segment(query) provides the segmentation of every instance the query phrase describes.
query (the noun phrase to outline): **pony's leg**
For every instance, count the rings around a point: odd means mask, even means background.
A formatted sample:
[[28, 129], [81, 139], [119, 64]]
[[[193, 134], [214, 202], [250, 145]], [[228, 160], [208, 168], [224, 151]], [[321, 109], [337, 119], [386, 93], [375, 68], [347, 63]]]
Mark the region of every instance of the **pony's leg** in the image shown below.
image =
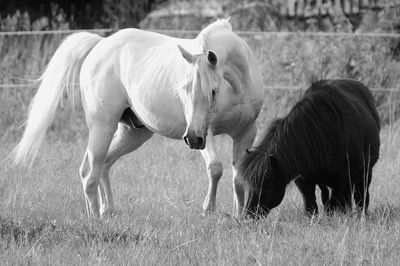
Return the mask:
[[369, 186], [371, 182], [372, 174], [372, 168], [368, 170], [367, 178], [365, 178], [365, 174], [363, 174], [363, 176], [360, 181], [356, 182], [354, 188], [354, 198], [357, 209], [360, 211], [364, 210], [365, 213], [367, 213], [370, 198], [369, 193]]
[[316, 184], [307, 182], [304, 178], [300, 176], [295, 181], [296, 186], [297, 186], [301, 193], [303, 198], [304, 207], [306, 214], [312, 216], [318, 214], [318, 207], [316, 201], [315, 189], [315, 185]]
[[203, 208], [205, 212], [214, 212], [216, 207], [215, 206], [217, 189], [218, 183], [223, 173], [223, 166], [221, 162], [218, 157], [218, 155], [215, 149], [215, 144], [213, 136], [210, 133], [207, 137], [205, 149], [200, 151], [203, 158], [206, 164], [208, 177], [209, 177], [209, 182], [208, 191], [203, 204]]
[[245, 191], [245, 187], [243, 177], [238, 170], [238, 161], [242, 155], [247, 151], [245, 150], [251, 148], [252, 145], [257, 132], [257, 130], [253, 122], [243, 134], [236, 136], [232, 136], [233, 141], [232, 154], [233, 176], [234, 203], [234, 212], [236, 216], [240, 216], [243, 212]]
[[343, 195], [343, 196], [339, 202], [340, 202], [339, 206], [339, 210], [343, 213], [346, 213], [352, 210], [353, 206], [352, 198], [353, 194], [353, 190], [352, 187], [349, 187], [347, 190], [347, 187]]
[[339, 189], [333, 189], [331, 198], [329, 202], [329, 206], [328, 213], [332, 213], [334, 211], [338, 211], [342, 213], [345, 213], [352, 209], [352, 191], [351, 186], [347, 185], [343, 188]]
[[320, 189], [321, 193], [321, 199], [324, 206], [326, 206], [328, 203], [330, 199], [330, 194], [328, 186], [324, 185], [318, 185]]
[[332, 215], [335, 211], [342, 211], [341, 205], [343, 194], [339, 193], [341, 194], [337, 193], [333, 188], [332, 193], [332, 195], [328, 202], [324, 205], [325, 211], [328, 215]]
[[99, 191], [101, 204], [100, 211], [101, 216], [108, 214], [112, 214], [114, 211], [114, 204], [111, 189], [109, 174], [110, 169], [115, 162], [122, 156], [131, 152], [137, 149], [153, 135], [153, 132], [152, 132], [146, 128], [137, 129], [119, 122], [117, 131], [115, 133], [105, 160], [104, 168], [102, 177], [100, 181]]
[[104, 167], [104, 161], [106, 157], [112, 137], [115, 131], [117, 125], [118, 119], [111, 119], [106, 122], [92, 122], [89, 128], [89, 137], [88, 144], [80, 170], [80, 174], [82, 181], [86, 202], [87, 213], [89, 217], [99, 217], [98, 187], [100, 178], [101, 178]]

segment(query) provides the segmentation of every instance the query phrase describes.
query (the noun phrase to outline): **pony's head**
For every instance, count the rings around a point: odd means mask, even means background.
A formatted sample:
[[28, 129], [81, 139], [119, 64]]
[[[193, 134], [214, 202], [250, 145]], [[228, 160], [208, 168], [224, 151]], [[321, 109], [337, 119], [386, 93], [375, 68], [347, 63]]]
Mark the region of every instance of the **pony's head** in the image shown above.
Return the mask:
[[183, 138], [186, 144], [193, 149], [205, 149], [206, 138], [210, 116], [214, 109], [215, 98], [217, 97], [219, 88], [223, 78], [223, 73], [222, 68], [219, 63], [217, 54], [213, 51], [204, 49], [203, 53], [195, 55], [190, 53], [182, 47], [178, 45], [178, 47], [184, 59], [191, 65], [193, 70], [183, 87], [184, 91], [182, 94], [185, 117], [187, 125]]
[[239, 161], [238, 170], [238, 175], [241, 177], [245, 195], [244, 210], [246, 214], [253, 217], [267, 215], [271, 209], [279, 205], [283, 198], [285, 193], [285, 188], [286, 184], [283, 171], [280, 166], [279, 161], [275, 153], [276, 141], [276, 131], [280, 120], [278, 120], [272, 123], [261, 143], [246, 152]]

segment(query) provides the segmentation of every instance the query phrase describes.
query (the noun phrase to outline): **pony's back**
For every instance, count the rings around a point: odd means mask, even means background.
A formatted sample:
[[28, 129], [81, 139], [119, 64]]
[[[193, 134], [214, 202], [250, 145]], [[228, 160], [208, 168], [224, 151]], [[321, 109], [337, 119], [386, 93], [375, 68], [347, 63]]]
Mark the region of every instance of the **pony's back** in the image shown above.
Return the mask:
[[[358, 81], [350, 79], [341, 79], [337, 80], [322, 80], [314, 82], [306, 91], [304, 96], [311, 95], [320, 91], [323, 91], [323, 93], [328, 93], [331, 91], [341, 94], [340, 100], [346, 102], [353, 104], [358, 108], [363, 107], [367, 107], [368, 110], [373, 117], [379, 129], [380, 127], [380, 120], [379, 115], [376, 109], [374, 99], [369, 89], [362, 83]], [[333, 100], [337, 100], [334, 96]]]
[[[349, 162], [358, 165], [363, 153], [370, 149], [372, 163], [377, 162], [379, 151], [379, 139], [380, 121], [372, 95], [367, 87], [358, 81], [347, 79], [321, 80], [313, 83], [305, 92], [303, 96], [295, 105], [286, 117], [281, 120], [274, 133], [277, 137], [274, 141], [274, 152], [289, 172], [299, 172], [318, 171], [335, 166], [345, 167]], [[349, 159], [342, 154], [348, 154]]]

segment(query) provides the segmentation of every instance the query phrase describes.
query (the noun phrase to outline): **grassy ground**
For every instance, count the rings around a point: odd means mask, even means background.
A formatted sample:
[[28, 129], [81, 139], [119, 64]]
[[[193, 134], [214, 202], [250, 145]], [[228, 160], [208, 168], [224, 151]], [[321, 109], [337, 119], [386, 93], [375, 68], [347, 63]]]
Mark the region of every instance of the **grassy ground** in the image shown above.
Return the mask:
[[[311, 220], [302, 214], [302, 199], [293, 185], [289, 186], [283, 203], [265, 219], [255, 221], [247, 220], [239, 221], [231, 217], [232, 209], [232, 193], [230, 161], [230, 140], [226, 137], [219, 137], [218, 141], [225, 169], [218, 193], [218, 210], [216, 214], [203, 217], [201, 208], [208, 182], [200, 153], [190, 150], [181, 142], [170, 140], [156, 136], [137, 151], [118, 161], [112, 172], [112, 186], [118, 214], [113, 218], [100, 221], [89, 221], [86, 216], [82, 189], [78, 174], [78, 169], [86, 144], [83, 138], [68, 142], [51, 140], [44, 144], [33, 168], [25, 174], [4, 163], [0, 169], [0, 265], [31, 264], [50, 265], [57, 264], [80, 265], [103, 264], [141, 264], [174, 265], [178, 264], [247, 265], [259, 264], [266, 265], [343, 265], [396, 265], [400, 259], [400, 189], [398, 185], [400, 128], [396, 125], [387, 125], [381, 132], [381, 157], [375, 168], [370, 191], [371, 195], [370, 216], [359, 219], [354, 215], [336, 215], [329, 217], [323, 214]], [[4, 158], [15, 143], [1, 143], [0, 158]], [[273, 114], [282, 114], [281, 103], [276, 100]]]
[[[400, 191], [398, 179], [400, 173], [399, 154], [400, 127], [389, 121], [397, 114], [399, 95], [383, 93], [376, 96], [381, 108], [380, 113], [387, 123], [381, 134], [381, 158], [375, 168], [371, 189], [370, 216], [360, 219], [352, 215], [327, 217], [323, 214], [312, 220], [303, 215], [301, 197], [295, 188], [290, 185], [283, 203], [265, 219], [254, 221], [232, 219], [232, 191], [230, 161], [230, 140], [223, 137], [218, 139], [225, 169], [218, 191], [218, 210], [216, 214], [203, 217], [201, 208], [208, 182], [202, 159], [198, 152], [190, 151], [183, 143], [159, 137], [155, 137], [137, 151], [118, 161], [112, 172], [112, 187], [118, 213], [115, 218], [99, 221], [89, 221], [86, 217], [82, 188], [78, 175], [78, 169], [86, 145], [81, 106], [76, 108], [76, 114], [72, 117], [69, 104], [62, 104], [48, 135], [50, 140], [44, 144], [33, 168], [28, 173], [20, 172], [6, 164], [0, 164], [0, 265], [31, 264], [47, 265], [60, 264], [74, 265], [107, 264], [148, 264], [167, 265], [171, 264], [280, 265], [322, 265], [329, 264], [396, 265], [400, 259]], [[353, 77], [363, 81], [372, 87], [398, 87], [399, 69], [398, 55], [393, 53], [392, 48], [397, 46], [397, 40], [328, 37], [323, 39], [294, 36], [255, 36], [245, 37], [262, 64], [265, 84], [279, 84], [294, 85], [303, 84], [304, 77], [313, 72], [323, 77]], [[13, 36], [0, 39], [0, 83], [24, 83], [39, 75], [63, 36]], [[0, 161], [5, 158], [21, 134], [21, 125], [34, 90], [26, 89], [0, 89]], [[267, 96], [266, 111], [260, 121], [269, 120], [276, 115], [282, 115], [294, 100], [294, 95], [278, 96], [270, 91]]]

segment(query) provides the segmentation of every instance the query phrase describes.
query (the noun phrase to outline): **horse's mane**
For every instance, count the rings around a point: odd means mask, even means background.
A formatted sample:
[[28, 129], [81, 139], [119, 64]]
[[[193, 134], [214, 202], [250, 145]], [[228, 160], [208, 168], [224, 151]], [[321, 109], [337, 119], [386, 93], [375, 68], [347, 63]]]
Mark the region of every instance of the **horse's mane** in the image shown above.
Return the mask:
[[[197, 72], [203, 92], [207, 99], [211, 100], [213, 79], [215, 75], [212, 71], [207, 60], [206, 52], [208, 48], [207, 39], [209, 35], [219, 31], [231, 31], [231, 26], [228, 20], [222, 19], [215, 22], [209, 25], [201, 31], [195, 39], [189, 40], [185, 40], [167, 37], [162, 45], [156, 46], [149, 48], [141, 58], [140, 62], [137, 62], [134, 70], [137, 75], [132, 75], [136, 83], [140, 85], [141, 83], [148, 84], [149, 80], [156, 84], [164, 84], [168, 87], [180, 87], [190, 79], [192, 80], [197, 78]], [[182, 56], [177, 46], [178, 44], [182, 45], [187, 50], [198, 57], [197, 63], [195, 68], [191, 67]]]
[[218, 31], [232, 31], [232, 27], [229, 21], [230, 18], [226, 19], [219, 19], [216, 21], [210, 24], [206, 27], [199, 33], [198, 37], [205, 38], [203, 37], [209, 35], [213, 32]]
[[[220, 19], [210, 24], [199, 33], [195, 40], [197, 41], [202, 48], [204, 55], [206, 55], [206, 51], [209, 49], [208, 40], [213, 33], [224, 31], [232, 31], [232, 27], [230, 23], [229, 24], [229, 19]], [[212, 96], [212, 86], [209, 84], [213, 84], [211, 79], [216, 76], [211, 73], [211, 69], [208, 65], [208, 62], [206, 56], [201, 56], [198, 60], [198, 68], [201, 86], [204, 94], [209, 101], [211, 100]]]
[[[313, 83], [306, 91], [302, 97], [285, 117], [273, 121], [263, 134], [259, 143], [242, 163], [242, 168], [245, 176], [251, 184], [257, 184], [271, 165], [271, 155], [277, 160], [281, 172], [285, 173], [287, 179], [293, 178], [305, 169], [311, 169], [315, 166], [328, 163], [330, 159], [329, 145], [340, 145], [342, 136], [344, 132], [344, 126], [345, 112], [352, 108], [353, 104], [343, 92], [349, 88], [353, 88], [358, 97], [362, 97], [368, 105], [373, 105], [373, 100], [365, 86], [361, 87], [360, 83], [348, 81], [342, 82], [329, 81], [321, 80]], [[286, 179], [286, 184], [290, 181]]]

